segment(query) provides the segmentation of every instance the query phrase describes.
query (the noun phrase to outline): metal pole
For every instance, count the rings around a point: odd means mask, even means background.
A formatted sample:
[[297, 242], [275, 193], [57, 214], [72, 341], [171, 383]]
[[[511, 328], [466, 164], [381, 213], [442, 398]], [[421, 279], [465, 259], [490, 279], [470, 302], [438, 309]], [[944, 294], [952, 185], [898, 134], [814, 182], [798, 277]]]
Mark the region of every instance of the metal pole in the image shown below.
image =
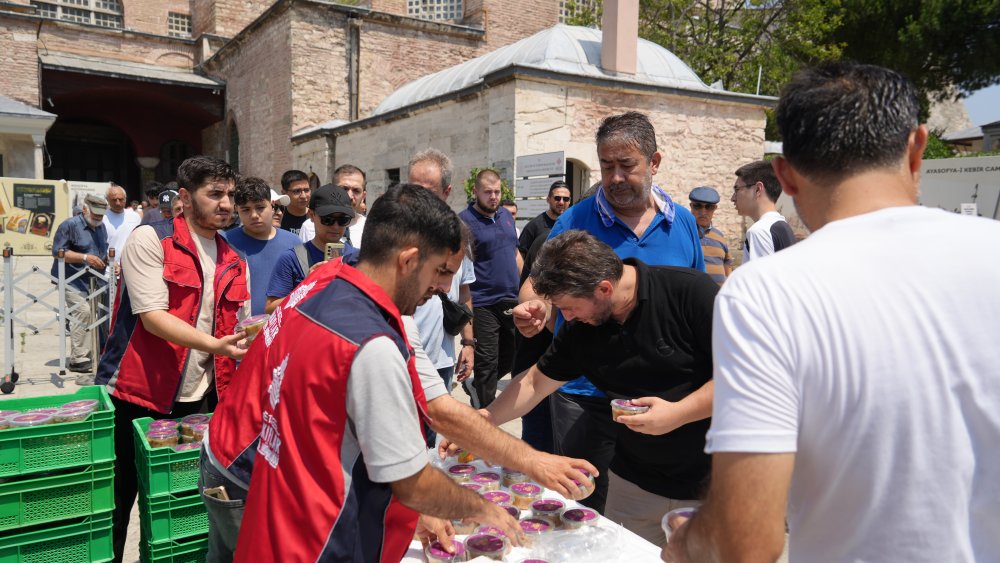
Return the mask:
[[65, 273], [65, 249], [59, 249], [57, 257], [58, 262], [57, 269], [58, 277], [57, 284], [58, 288], [59, 318], [59, 375], [62, 376], [66, 375], [66, 334], [68, 319], [65, 294], [66, 290]]
[[115, 250], [112, 246], [108, 251], [109, 259], [108, 266], [109, 270], [107, 287], [108, 317], [108, 330], [110, 335], [111, 324], [113, 319], [113, 314], [115, 302], [117, 295], [117, 278], [115, 264]]
[[13, 374], [14, 354], [14, 339], [13, 332], [14, 326], [13, 313], [13, 267], [12, 258], [13, 250], [8, 247], [3, 249], [4, 275], [4, 308], [3, 312], [5, 327], [3, 340], [4, 352], [4, 376]]
[[[91, 370], [92, 374], [96, 375], [97, 365], [97, 361], [100, 351], [99, 325], [92, 324], [99, 318], [100, 311], [99, 302], [101, 296], [97, 295], [87, 301], [91, 312], [90, 318], [92, 326], [87, 328], [90, 332], [91, 346]], [[96, 278], [90, 275], [89, 280], [89, 295], [93, 295], [96, 289]]]

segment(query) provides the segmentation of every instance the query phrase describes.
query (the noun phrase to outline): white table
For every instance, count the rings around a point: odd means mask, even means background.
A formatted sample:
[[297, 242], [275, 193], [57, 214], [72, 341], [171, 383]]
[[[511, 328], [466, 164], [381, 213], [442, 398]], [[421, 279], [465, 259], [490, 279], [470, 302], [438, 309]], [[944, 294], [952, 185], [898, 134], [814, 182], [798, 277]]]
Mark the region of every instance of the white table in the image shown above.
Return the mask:
[[[619, 525], [601, 516], [596, 527], [612, 532], [618, 536], [617, 549], [618, 556], [617, 561], [602, 556], [596, 563], [647, 563], [660, 562], [660, 546], [654, 545]], [[419, 541], [414, 540], [411, 544], [409, 549], [402, 560], [403, 563], [420, 563], [424, 561], [423, 551]], [[515, 547], [504, 560], [510, 563], [516, 563], [532, 555], [531, 549], [524, 547]], [[557, 499], [566, 503], [567, 509], [582, 507], [577, 502], [566, 499], [554, 491], [546, 489], [542, 496], [546, 498]], [[499, 472], [499, 468], [488, 468], [478, 459], [473, 463], [481, 471], [491, 470]], [[587, 559], [573, 558], [574, 563], [586, 563]], [[467, 535], [457, 535], [457, 539], [464, 540]], [[560, 534], [571, 534], [575, 532], [553, 532]], [[475, 561], [490, 561], [481, 557]], [[526, 516], [528, 511], [522, 511], [522, 518]]]

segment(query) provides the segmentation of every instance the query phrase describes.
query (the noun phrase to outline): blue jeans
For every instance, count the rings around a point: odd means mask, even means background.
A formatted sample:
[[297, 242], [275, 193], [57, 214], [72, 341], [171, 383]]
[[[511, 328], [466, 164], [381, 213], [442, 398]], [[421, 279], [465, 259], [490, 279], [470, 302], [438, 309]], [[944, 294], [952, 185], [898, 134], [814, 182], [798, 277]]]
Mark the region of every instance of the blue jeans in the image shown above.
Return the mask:
[[[206, 452], [202, 449], [200, 460], [200, 472], [198, 488], [208, 516], [209, 531], [206, 563], [232, 562], [234, 555], [245, 506], [247, 491], [217, 470], [208, 459]], [[205, 495], [204, 490], [222, 486], [231, 500], [227, 501]]]
[[[451, 384], [454, 374], [454, 366], [443, 368], [437, 369], [439, 375], [444, 382], [446, 390], [450, 393], [451, 391]], [[436, 447], [436, 443], [437, 433], [427, 426], [425, 436], [427, 446], [430, 450]]]

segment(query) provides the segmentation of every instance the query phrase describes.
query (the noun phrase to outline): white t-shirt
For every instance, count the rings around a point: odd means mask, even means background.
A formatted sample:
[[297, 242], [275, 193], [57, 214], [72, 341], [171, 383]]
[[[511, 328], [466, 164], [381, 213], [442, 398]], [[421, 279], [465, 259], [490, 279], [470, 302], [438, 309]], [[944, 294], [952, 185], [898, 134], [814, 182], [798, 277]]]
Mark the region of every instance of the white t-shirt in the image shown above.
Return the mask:
[[714, 317], [715, 401], [706, 452], [796, 453], [788, 510], [790, 561], [1000, 561], [1000, 263], [1000, 222], [912, 206], [887, 209], [830, 223], [802, 243], [736, 270], [718, 294]]
[[781, 222], [785, 222], [785, 218], [781, 214], [776, 211], [772, 211], [763, 214], [756, 222], [747, 229], [746, 236], [746, 245], [744, 249], [743, 260], [744, 264], [755, 258], [758, 259], [775, 253], [775, 243], [772, 232], [772, 226], [776, 223]]
[[[443, 314], [442, 303], [438, 297], [433, 297], [425, 303], [417, 308], [414, 314], [424, 348], [435, 368], [440, 369], [454, 366], [456, 361], [455, 338], [445, 333], [443, 325]], [[475, 281], [474, 265], [469, 258], [465, 256], [458, 271], [452, 279], [452, 285], [448, 293], [448, 298], [457, 303], [459, 300], [460, 286], [469, 285]]]
[[115, 249], [115, 258], [116, 262], [120, 263], [124, 246], [127, 239], [131, 232], [141, 223], [141, 216], [130, 208], [125, 208], [122, 213], [116, 213], [107, 208], [102, 221], [107, 231], [109, 246]]

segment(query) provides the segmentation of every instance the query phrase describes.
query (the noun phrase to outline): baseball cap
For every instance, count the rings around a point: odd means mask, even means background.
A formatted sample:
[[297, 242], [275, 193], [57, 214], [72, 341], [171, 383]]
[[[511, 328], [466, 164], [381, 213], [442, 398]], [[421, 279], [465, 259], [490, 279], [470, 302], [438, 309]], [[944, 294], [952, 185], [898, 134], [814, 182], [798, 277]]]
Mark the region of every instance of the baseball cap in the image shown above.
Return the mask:
[[315, 212], [318, 216], [322, 217], [339, 212], [354, 218], [355, 214], [351, 200], [346, 191], [342, 188], [333, 184], [327, 184], [322, 186], [313, 192], [310, 201], [309, 208]]
[[698, 202], [712, 204], [717, 204], [720, 200], [720, 195], [714, 188], [704, 186], [700, 187], [697, 187], [692, 190], [689, 195], [689, 200], [693, 202]]
[[290, 204], [290, 198], [287, 194], [283, 194], [279, 195], [275, 190], [271, 189], [270, 192], [271, 203], [286, 206]]
[[90, 208], [91, 214], [104, 216], [108, 204], [105, 197], [98, 194], [87, 194], [83, 202]]
[[163, 190], [158, 196], [160, 206], [170, 206], [173, 199], [178, 196], [178, 192], [173, 190]]

